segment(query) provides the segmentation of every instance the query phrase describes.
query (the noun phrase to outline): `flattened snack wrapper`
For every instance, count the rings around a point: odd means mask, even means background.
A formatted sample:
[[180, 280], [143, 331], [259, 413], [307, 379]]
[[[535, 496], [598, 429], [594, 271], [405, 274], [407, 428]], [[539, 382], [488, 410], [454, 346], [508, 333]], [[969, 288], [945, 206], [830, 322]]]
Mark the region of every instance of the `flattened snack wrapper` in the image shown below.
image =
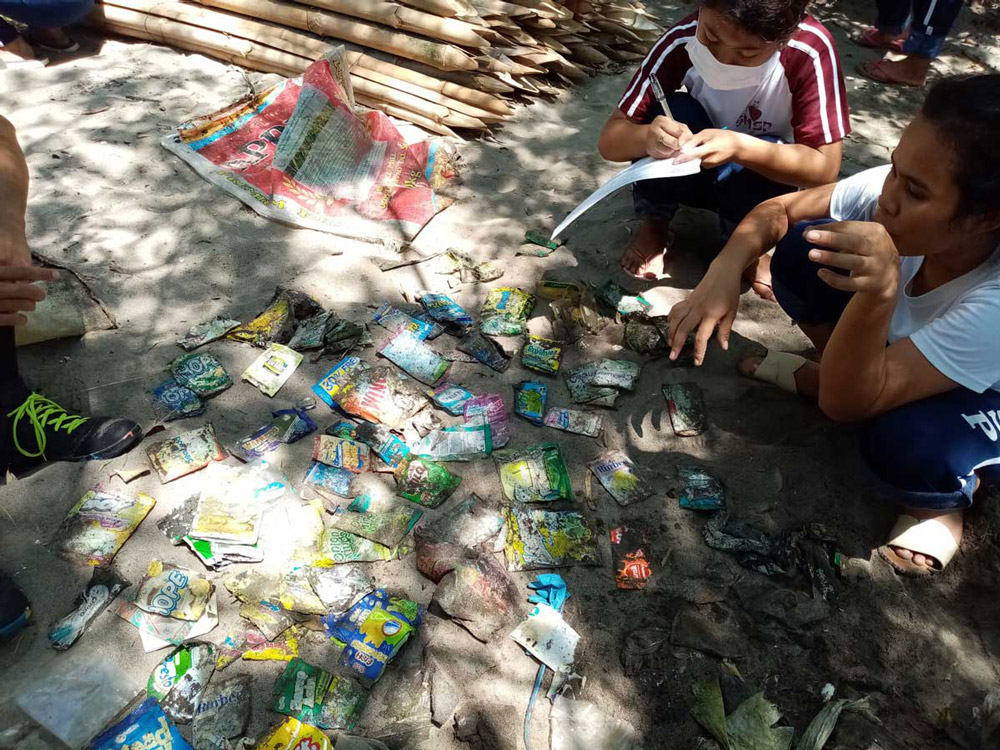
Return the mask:
[[333, 315], [328, 312], [323, 312], [301, 322], [295, 329], [293, 336], [288, 342], [287, 347], [298, 352], [321, 349], [324, 342], [324, 335], [327, 329], [327, 325]]
[[519, 503], [542, 502], [550, 502], [558, 500], [573, 500], [573, 495], [567, 467], [558, 444], [550, 442], [537, 445], [523, 451], [515, 452], [510, 451], [494, 454], [496, 460], [505, 497], [509, 500]]
[[398, 553], [398, 549], [392, 549], [360, 536], [336, 528], [328, 527], [321, 536], [319, 552], [321, 561], [319, 564], [338, 564], [354, 562], [379, 562], [394, 559]]
[[[669, 316], [656, 316], [636, 315], [629, 318], [624, 328], [624, 342], [627, 348], [640, 354], [655, 357], [667, 355], [670, 351], [669, 336]], [[689, 338], [693, 340], [694, 331]]]
[[395, 548], [413, 528], [421, 518], [423, 511], [411, 508], [392, 510], [359, 512], [341, 511], [333, 515], [330, 522], [333, 527], [371, 540], [389, 548]]
[[594, 363], [587, 363], [565, 372], [566, 382], [567, 387], [574, 402], [607, 407], [613, 407], [620, 391], [612, 387], [599, 387], [592, 384], [598, 370], [598, 365]]
[[321, 619], [330, 639], [343, 646], [340, 664], [356, 675], [362, 684], [369, 687], [379, 679], [388, 663], [395, 657], [419, 626], [423, 615], [423, 608], [415, 602], [389, 595], [385, 589], [377, 589], [363, 598], [346, 613], [339, 616], [327, 616]]
[[626, 526], [619, 526], [611, 529], [610, 534], [611, 547], [614, 564], [617, 588], [627, 590], [642, 590], [646, 588], [648, 581], [652, 574], [652, 570], [648, 560], [648, 547], [644, 536], [636, 530]]
[[512, 432], [508, 413], [502, 395], [495, 393], [487, 393], [475, 397], [465, 403], [464, 418], [466, 424], [488, 424], [491, 432], [492, 447], [497, 448], [503, 447], [509, 442]]
[[195, 746], [207, 750], [222, 750], [236, 745], [233, 741], [244, 734], [251, 710], [252, 680], [251, 675], [238, 675], [225, 680], [215, 680], [200, 694], [196, 710], [192, 730]]
[[206, 352], [196, 352], [180, 356], [169, 364], [169, 368], [175, 380], [192, 391], [200, 397], [207, 398], [218, 394], [232, 386], [233, 382], [222, 364], [213, 356]]
[[251, 661], [288, 661], [299, 656], [299, 643], [300, 631], [297, 626], [291, 626], [273, 640], [269, 640], [260, 632], [248, 631], [247, 636], [246, 649], [243, 653], [241, 659]]
[[418, 380], [432, 386], [439, 382], [450, 367], [450, 363], [427, 345], [423, 338], [409, 329], [403, 328], [392, 335], [379, 351], [380, 355], [384, 357]]
[[497, 342], [476, 330], [471, 330], [461, 338], [456, 348], [460, 351], [470, 355], [483, 364], [498, 372], [505, 372], [509, 365], [510, 359]]
[[467, 424], [432, 431], [422, 438], [414, 445], [413, 452], [421, 458], [437, 461], [466, 461], [488, 457], [492, 451], [492, 437], [490, 424]]
[[679, 498], [679, 506], [684, 509], [713, 511], [725, 509], [725, 492], [722, 482], [717, 478], [696, 467], [678, 466], [678, 473], [683, 482]]
[[131, 750], [135, 748], [143, 750], [193, 750], [173, 723], [167, 717], [154, 697], [148, 697], [131, 711], [120, 721], [94, 738], [90, 745], [91, 750]]
[[362, 473], [370, 470], [370, 448], [362, 442], [326, 435], [320, 435], [315, 438], [312, 460], [337, 468], [345, 469], [355, 473]]
[[61, 557], [73, 563], [94, 567], [110, 564], [117, 553], [156, 504], [155, 499], [145, 494], [123, 494], [104, 490], [99, 487], [86, 493], [71, 509], [54, 535], [51, 545], [52, 550]]
[[591, 380], [590, 385], [598, 387], [609, 387], [627, 390], [634, 390], [635, 382], [638, 378], [641, 370], [641, 364], [627, 360], [606, 359], [599, 362]]
[[535, 424], [543, 424], [547, 394], [547, 384], [530, 381], [523, 381], [514, 387], [515, 393], [515, 414], [520, 416]]
[[227, 335], [228, 339], [247, 342], [264, 349], [272, 343], [286, 344], [291, 339], [297, 324], [324, 312], [322, 306], [315, 300], [303, 292], [278, 288], [267, 308], [253, 320], [230, 331]]
[[369, 365], [356, 356], [351, 355], [345, 357], [332, 368], [312, 387], [312, 391], [333, 410], [339, 405], [336, 398], [345, 385], [349, 382], [357, 371], [367, 369]]
[[701, 435], [707, 428], [707, 422], [703, 396], [701, 389], [694, 381], [663, 385], [662, 391], [668, 405], [671, 424], [675, 435], [681, 437], [688, 437]]
[[184, 337], [177, 342], [180, 347], [188, 351], [221, 338], [240, 324], [238, 320], [233, 320], [219, 316], [210, 321], [192, 326]]
[[276, 697], [273, 710], [293, 717], [324, 729], [350, 730], [354, 728], [367, 703], [369, 692], [350, 676], [334, 675], [297, 658], [290, 661], [275, 686]]
[[147, 683], [147, 694], [157, 698], [167, 715], [176, 723], [189, 723], [194, 717], [198, 699], [215, 670], [215, 646], [209, 643], [190, 643], [176, 649], [154, 668]]
[[103, 612], [119, 593], [131, 584], [111, 565], [95, 568], [91, 578], [83, 592], [74, 602], [73, 610], [50, 627], [48, 635], [50, 645], [57, 651], [65, 651], [82, 635], [97, 616]]
[[597, 300], [623, 316], [635, 314], [646, 314], [652, 308], [652, 304], [639, 295], [633, 295], [611, 279], [596, 290], [595, 295]]
[[505, 553], [509, 570], [514, 571], [580, 565], [599, 565], [597, 541], [595, 534], [581, 514], [573, 511], [551, 511], [529, 507], [513, 506], [505, 509], [507, 525], [507, 536]]
[[419, 458], [411, 455], [398, 466], [394, 474], [397, 485], [397, 494], [413, 502], [427, 507], [436, 508], [451, 496], [461, 482], [461, 477], [453, 475], [442, 465], [432, 461]]
[[641, 475], [636, 466], [623, 451], [610, 451], [591, 462], [587, 465], [604, 487], [620, 505], [624, 506], [644, 499], [651, 496], [654, 492], [652, 485]]
[[303, 360], [303, 355], [281, 344], [271, 344], [247, 369], [242, 375], [242, 379], [249, 382], [256, 387], [265, 395], [273, 397], [290, 378]]
[[214, 629], [219, 623], [217, 596], [213, 594], [204, 615], [197, 621], [180, 620], [147, 613], [136, 606], [134, 602], [126, 600], [120, 600], [113, 605], [112, 609], [118, 616], [127, 621], [139, 630], [144, 650], [150, 652], [165, 648], [171, 644], [179, 646], [186, 641], [206, 634]]
[[473, 321], [466, 311], [447, 295], [423, 291], [418, 294], [419, 301], [429, 316], [442, 325], [450, 332], [457, 334], [463, 333], [473, 326]]
[[206, 403], [193, 391], [177, 382], [174, 378], [170, 377], [155, 387], [152, 393], [155, 399], [167, 409], [166, 421], [201, 415], [206, 409]]
[[351, 485], [357, 475], [349, 470], [330, 466], [318, 461], [313, 461], [305, 477], [304, 484], [309, 487], [321, 492], [328, 492], [341, 497], [347, 498], [352, 497], [350, 490]]
[[491, 290], [482, 306], [480, 329], [486, 335], [518, 336], [524, 333], [527, 322], [535, 303], [535, 296], [513, 286]]
[[522, 350], [522, 364], [530, 369], [547, 374], [555, 374], [559, 371], [562, 348], [559, 342], [538, 336], [529, 335]]
[[381, 423], [394, 430], [402, 430], [406, 424], [419, 411], [426, 406], [427, 398], [414, 387], [413, 381], [389, 367], [378, 367], [358, 372], [346, 383], [338, 396], [340, 407], [349, 414], [359, 417], [367, 421]]
[[139, 583], [134, 600], [135, 605], [146, 613], [188, 621], [197, 621], [204, 615], [214, 592], [214, 584], [209, 580], [186, 568], [155, 560], [150, 561], [145, 578]]
[[450, 383], [443, 383], [436, 388], [428, 392], [428, 394], [435, 404], [442, 409], [453, 416], [462, 416], [464, 413], [464, 407], [465, 403], [474, 397], [471, 392], [460, 386]]
[[203, 427], [183, 433], [173, 438], [151, 445], [146, 450], [150, 463], [157, 472], [162, 483], [166, 483], [200, 470], [214, 461], [223, 461], [227, 455], [215, 434], [214, 428], [210, 422]]
[[383, 463], [391, 469], [395, 469], [410, 453], [410, 449], [403, 440], [384, 425], [368, 422], [363, 422], [355, 427], [353, 438], [365, 443], [380, 458]]
[[544, 425], [572, 433], [593, 437], [597, 437], [600, 433], [602, 428], [602, 420], [600, 415], [589, 412], [559, 407], [552, 407], [545, 414]]
[[384, 302], [374, 314], [374, 322], [391, 332], [396, 332], [403, 329], [411, 331], [417, 338], [424, 340], [431, 336], [434, 328], [434, 324], [413, 317], [401, 310], [389, 304]]
[[277, 450], [283, 444], [280, 438], [282, 434], [282, 425], [272, 422], [254, 429], [251, 433], [235, 442], [230, 448], [231, 453], [244, 462], [248, 462], [263, 458]]
[[274, 729], [274, 731], [257, 746], [257, 750], [333, 750], [333, 745], [321, 729], [303, 723], [293, 717], [289, 717], [286, 721]]

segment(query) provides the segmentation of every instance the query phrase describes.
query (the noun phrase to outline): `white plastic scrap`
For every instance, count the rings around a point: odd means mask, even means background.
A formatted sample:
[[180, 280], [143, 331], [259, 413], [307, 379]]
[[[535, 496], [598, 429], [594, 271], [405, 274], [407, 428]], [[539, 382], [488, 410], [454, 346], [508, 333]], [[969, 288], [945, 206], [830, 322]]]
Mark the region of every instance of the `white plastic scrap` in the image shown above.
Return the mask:
[[547, 604], [539, 603], [523, 622], [511, 632], [510, 637], [523, 647], [540, 661], [555, 672], [567, 672], [573, 665], [575, 658], [575, 652], [580, 636], [563, 618], [559, 612]]
[[607, 715], [591, 702], [574, 700], [560, 696], [554, 702], [550, 716], [551, 750], [642, 750], [640, 734], [627, 722]]

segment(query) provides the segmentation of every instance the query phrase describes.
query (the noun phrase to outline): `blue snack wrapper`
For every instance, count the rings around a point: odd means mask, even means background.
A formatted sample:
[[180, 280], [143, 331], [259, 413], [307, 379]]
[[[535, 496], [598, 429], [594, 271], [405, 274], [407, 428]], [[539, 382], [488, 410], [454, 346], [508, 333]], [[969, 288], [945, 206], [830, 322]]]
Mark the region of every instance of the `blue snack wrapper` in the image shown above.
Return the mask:
[[464, 404], [475, 396], [471, 392], [460, 386], [450, 383], [444, 383], [427, 393], [435, 404], [453, 416], [462, 416], [464, 413]]
[[351, 497], [350, 488], [353, 481], [357, 475], [345, 469], [329, 466], [318, 461], [313, 461], [304, 480], [305, 484], [316, 489], [327, 491], [342, 497]]
[[531, 381], [523, 381], [515, 386], [515, 413], [535, 424], [543, 424], [547, 394], [547, 384]]
[[205, 402], [193, 391], [177, 382], [174, 378], [170, 377], [162, 383], [154, 388], [152, 393], [155, 399], [164, 405], [170, 411], [165, 421], [170, 421], [187, 417], [197, 416], [205, 412], [206, 406]]
[[155, 699], [150, 696], [130, 712], [119, 722], [93, 739], [90, 746], [92, 750], [131, 750], [136, 747], [145, 750], [193, 750], [177, 728], [167, 717]]
[[344, 358], [321, 378], [319, 382], [312, 386], [312, 391], [325, 403], [332, 409], [337, 408], [338, 404], [335, 397], [351, 379], [357, 371], [369, 367], [359, 357], [351, 355]]
[[459, 332], [466, 332], [473, 324], [473, 320], [463, 308], [446, 295], [428, 292], [421, 292], [419, 299], [428, 315], [443, 325], [446, 329]]
[[340, 664], [351, 670], [365, 686], [370, 687], [379, 679], [388, 663], [395, 657], [420, 625], [424, 609], [414, 602], [389, 595], [385, 589], [377, 589], [366, 596], [342, 615], [330, 614], [321, 618], [325, 629], [330, 638], [343, 646]]
[[293, 408], [273, 411], [272, 416], [280, 422], [283, 418], [291, 418], [279, 437], [280, 441], [284, 444], [291, 444], [310, 434], [318, 429], [318, 425], [308, 415], [305, 409]]

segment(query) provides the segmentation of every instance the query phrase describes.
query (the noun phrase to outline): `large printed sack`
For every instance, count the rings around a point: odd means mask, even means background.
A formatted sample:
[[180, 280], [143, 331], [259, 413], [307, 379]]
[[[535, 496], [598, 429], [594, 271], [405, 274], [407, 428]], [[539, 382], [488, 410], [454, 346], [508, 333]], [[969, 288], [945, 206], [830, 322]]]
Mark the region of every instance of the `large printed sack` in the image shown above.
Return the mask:
[[446, 153], [434, 142], [407, 143], [384, 113], [373, 111], [357, 115], [341, 46], [311, 64], [300, 78], [289, 79], [262, 92], [246, 97], [212, 114], [193, 118], [162, 138], [161, 144], [193, 167], [203, 177], [268, 218], [349, 237], [412, 239], [436, 213], [451, 204], [452, 200], [436, 193], [457, 175]]

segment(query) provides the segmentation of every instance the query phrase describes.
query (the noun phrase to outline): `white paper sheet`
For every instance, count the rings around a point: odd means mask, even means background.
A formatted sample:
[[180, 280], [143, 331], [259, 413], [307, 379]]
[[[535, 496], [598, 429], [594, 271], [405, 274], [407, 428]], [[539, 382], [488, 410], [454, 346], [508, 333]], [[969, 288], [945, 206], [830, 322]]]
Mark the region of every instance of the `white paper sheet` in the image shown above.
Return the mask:
[[672, 159], [657, 159], [647, 157], [634, 163], [614, 176], [590, 195], [570, 213], [568, 217], [553, 231], [551, 237], [552, 241], [559, 235], [574, 221], [596, 203], [620, 189], [641, 180], [687, 176], [700, 172], [700, 159], [678, 164]]
[[575, 652], [580, 636], [575, 630], [566, 623], [561, 614], [547, 604], [539, 603], [523, 622], [510, 633], [510, 637], [526, 649], [534, 656], [555, 672], [567, 672], [573, 665], [575, 658]]

